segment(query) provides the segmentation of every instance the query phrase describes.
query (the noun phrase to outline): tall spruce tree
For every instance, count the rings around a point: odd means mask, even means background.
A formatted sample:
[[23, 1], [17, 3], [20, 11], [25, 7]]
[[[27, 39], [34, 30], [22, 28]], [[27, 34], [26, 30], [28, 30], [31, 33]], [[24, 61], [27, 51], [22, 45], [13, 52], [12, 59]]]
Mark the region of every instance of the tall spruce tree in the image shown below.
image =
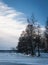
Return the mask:
[[33, 39], [34, 40], [35, 27], [35, 19], [33, 15], [32, 17], [29, 21], [29, 19], [27, 19], [28, 24], [25, 30], [21, 35], [19, 39], [18, 46], [19, 47], [17, 47], [19, 52], [27, 54], [31, 54], [32, 56], [35, 55], [34, 48], [35, 47], [34, 43]]

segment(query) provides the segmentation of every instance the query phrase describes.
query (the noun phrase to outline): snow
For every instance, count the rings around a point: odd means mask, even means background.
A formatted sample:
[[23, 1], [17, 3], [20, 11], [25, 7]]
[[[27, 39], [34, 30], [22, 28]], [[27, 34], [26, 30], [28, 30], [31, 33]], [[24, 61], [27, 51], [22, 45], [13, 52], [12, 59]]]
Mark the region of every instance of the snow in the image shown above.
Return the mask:
[[33, 57], [28, 55], [28, 56], [23, 54], [17, 53], [0, 53], [0, 65], [48, 65], [48, 53], [41, 53], [41, 56], [39, 57]]

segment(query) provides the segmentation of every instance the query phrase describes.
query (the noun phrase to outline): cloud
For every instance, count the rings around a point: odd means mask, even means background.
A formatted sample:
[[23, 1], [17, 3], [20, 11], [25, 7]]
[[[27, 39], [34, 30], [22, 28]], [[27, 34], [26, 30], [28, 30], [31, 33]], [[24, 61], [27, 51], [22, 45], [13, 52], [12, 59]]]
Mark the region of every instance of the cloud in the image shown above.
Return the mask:
[[25, 28], [27, 24], [28, 23], [24, 23], [26, 22], [26, 18], [24, 14], [24, 13], [16, 11], [16, 10], [11, 7], [10, 7], [6, 4], [2, 2], [0, 2], [0, 50], [3, 46], [4, 50], [6, 47], [6, 49], [12, 47], [12, 46], [16, 46], [18, 41], [18, 39], [21, 33]]

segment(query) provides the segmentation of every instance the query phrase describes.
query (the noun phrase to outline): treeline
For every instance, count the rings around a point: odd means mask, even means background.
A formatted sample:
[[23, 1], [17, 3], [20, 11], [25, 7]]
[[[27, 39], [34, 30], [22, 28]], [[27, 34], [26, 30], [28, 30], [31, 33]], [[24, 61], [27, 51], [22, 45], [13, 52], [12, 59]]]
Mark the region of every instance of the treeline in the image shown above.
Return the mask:
[[14, 48], [12, 48], [8, 50], [0, 50], [0, 53], [18, 53], [18, 50], [17, 49], [13, 47]]
[[27, 19], [28, 24], [25, 30], [26, 31], [23, 31], [19, 38], [19, 40], [17, 48], [18, 52], [26, 54], [28, 54], [32, 55], [32, 56], [36, 54], [36, 52], [38, 52], [38, 56], [40, 56], [40, 49], [42, 51], [43, 49], [43, 52], [48, 52], [48, 19], [46, 20], [46, 24], [44, 28], [45, 29], [43, 33], [42, 29], [41, 31], [42, 27], [38, 24], [37, 24], [34, 16], [33, 15], [31, 19]]

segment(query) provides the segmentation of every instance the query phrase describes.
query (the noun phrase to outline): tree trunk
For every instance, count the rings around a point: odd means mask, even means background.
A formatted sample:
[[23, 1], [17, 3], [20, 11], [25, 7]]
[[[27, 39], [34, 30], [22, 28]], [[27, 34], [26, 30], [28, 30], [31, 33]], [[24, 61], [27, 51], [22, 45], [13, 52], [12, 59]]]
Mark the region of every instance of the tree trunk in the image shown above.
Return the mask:
[[39, 44], [38, 42], [38, 58], [40, 55]]

